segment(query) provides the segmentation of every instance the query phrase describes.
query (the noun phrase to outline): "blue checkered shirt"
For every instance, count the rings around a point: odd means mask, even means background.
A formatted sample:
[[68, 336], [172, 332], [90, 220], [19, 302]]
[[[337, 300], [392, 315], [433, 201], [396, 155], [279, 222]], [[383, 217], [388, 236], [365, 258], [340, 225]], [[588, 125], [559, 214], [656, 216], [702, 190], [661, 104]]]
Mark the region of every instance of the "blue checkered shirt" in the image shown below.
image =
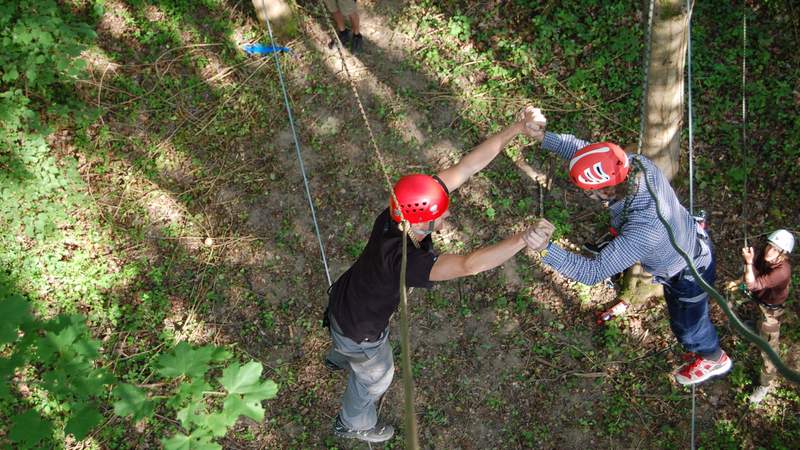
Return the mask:
[[[587, 285], [593, 285], [640, 262], [645, 270], [654, 275], [656, 281], [663, 283], [687, 267], [686, 262], [672, 246], [666, 229], [657, 217], [656, 204], [649, 195], [645, 182], [641, 178], [635, 193], [629, 201], [627, 220], [622, 224], [625, 199], [617, 201], [609, 205], [611, 224], [619, 233], [595, 258], [587, 258], [567, 251], [555, 243], [550, 243], [543, 261], [566, 277]], [[674, 231], [677, 244], [690, 255], [694, 255], [694, 261], [697, 268], [707, 267], [711, 260], [711, 249], [698, 238], [698, 233], [703, 233], [686, 209], [682, 206], [667, 179], [652, 161], [641, 155], [629, 155], [629, 159], [635, 159], [641, 162], [658, 199], [664, 216]], [[541, 147], [569, 161], [579, 149], [590, 144], [571, 135], [564, 135], [547, 132]]]

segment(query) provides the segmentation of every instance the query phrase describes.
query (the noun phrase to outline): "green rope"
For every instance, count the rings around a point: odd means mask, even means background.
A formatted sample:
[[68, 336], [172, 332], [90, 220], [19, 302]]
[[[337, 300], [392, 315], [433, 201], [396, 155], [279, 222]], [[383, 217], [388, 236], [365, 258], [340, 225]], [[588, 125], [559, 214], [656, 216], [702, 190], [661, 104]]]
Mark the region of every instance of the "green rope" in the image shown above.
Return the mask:
[[418, 436], [415, 410], [414, 405], [414, 384], [411, 367], [411, 359], [410, 355], [411, 351], [408, 314], [408, 299], [406, 285], [407, 255], [407, 243], [408, 239], [407, 234], [409, 227], [408, 222], [404, 222], [402, 227], [404, 231], [402, 250], [402, 255], [400, 279], [400, 286], [401, 300], [399, 308], [400, 310], [400, 327], [402, 358], [402, 370], [404, 382], [405, 417], [404, 418], [405, 425], [406, 449], [416, 450], [420, 448]]
[[800, 384], [800, 373], [788, 367], [770, 345], [762, 338], [744, 325], [728, 305], [724, 297], [704, 280], [697, 270], [692, 259], [676, 242], [673, 230], [662, 214], [659, 201], [647, 176], [647, 172], [643, 164], [635, 158], [631, 158], [634, 164], [639, 166], [644, 175], [647, 190], [656, 205], [656, 211], [659, 219], [666, 229], [672, 246], [686, 262], [696, 280], [703, 290], [715, 300], [733, 325], [735, 330], [744, 338], [754, 344], [765, 353], [776, 367], [780, 374], [790, 381]]

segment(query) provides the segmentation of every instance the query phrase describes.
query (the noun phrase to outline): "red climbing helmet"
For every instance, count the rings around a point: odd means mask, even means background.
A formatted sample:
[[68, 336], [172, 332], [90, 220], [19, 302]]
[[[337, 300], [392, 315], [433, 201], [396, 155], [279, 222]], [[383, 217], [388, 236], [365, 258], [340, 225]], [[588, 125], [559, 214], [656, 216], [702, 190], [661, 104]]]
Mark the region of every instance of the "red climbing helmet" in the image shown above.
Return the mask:
[[[393, 190], [402, 210], [403, 217], [413, 224], [432, 221], [444, 214], [449, 205], [449, 197], [443, 185], [431, 176], [420, 174], [412, 174], [403, 177], [396, 183]], [[398, 223], [402, 220], [393, 196], [390, 201], [390, 212], [393, 219]]]
[[577, 186], [585, 190], [595, 190], [610, 186], [614, 186], [626, 180], [629, 170], [628, 155], [616, 144], [609, 142], [600, 142], [585, 146], [576, 152], [569, 165], [569, 173], [572, 180]]

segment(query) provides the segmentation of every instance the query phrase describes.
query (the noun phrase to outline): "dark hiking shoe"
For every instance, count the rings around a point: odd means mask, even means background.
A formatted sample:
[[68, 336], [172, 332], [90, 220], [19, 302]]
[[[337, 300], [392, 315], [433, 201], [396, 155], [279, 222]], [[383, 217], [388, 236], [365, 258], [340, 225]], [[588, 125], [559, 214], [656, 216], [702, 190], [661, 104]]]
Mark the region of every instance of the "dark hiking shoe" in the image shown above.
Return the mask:
[[351, 52], [354, 52], [352, 53], [361, 52], [363, 49], [363, 38], [361, 34], [357, 34], [352, 36], [351, 45], [350, 44]]
[[[348, 29], [341, 31], [337, 31], [338, 38], [342, 42], [343, 46], [347, 47], [350, 45], [351, 37], [351, 31]], [[329, 49], [335, 48], [338, 44], [337, 40], [336, 38], [332, 38], [328, 45]]]
[[324, 361], [324, 363], [325, 367], [332, 371], [336, 371], [341, 370], [344, 368], [339, 366], [332, 361], [326, 357]]
[[333, 428], [334, 435], [338, 437], [356, 439], [367, 442], [372, 442], [374, 443], [383, 442], [391, 439], [394, 434], [394, 429], [391, 425], [378, 423], [372, 428], [368, 430], [353, 430], [346, 428], [337, 414]]

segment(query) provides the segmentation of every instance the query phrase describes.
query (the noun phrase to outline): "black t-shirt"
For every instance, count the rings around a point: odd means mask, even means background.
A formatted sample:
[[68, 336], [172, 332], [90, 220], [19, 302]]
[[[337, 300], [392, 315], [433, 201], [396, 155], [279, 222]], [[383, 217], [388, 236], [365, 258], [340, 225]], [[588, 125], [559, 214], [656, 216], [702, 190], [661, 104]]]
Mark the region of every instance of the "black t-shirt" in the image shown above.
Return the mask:
[[378, 337], [387, 326], [391, 315], [399, 305], [400, 297], [399, 293], [403, 238], [408, 239], [406, 283], [408, 287], [430, 288], [432, 284], [429, 277], [437, 256], [434, 252], [431, 237], [427, 235], [420, 243], [419, 248], [415, 247], [410, 238], [403, 235], [398, 226], [389, 216], [388, 207], [376, 219], [367, 245], [357, 260], [333, 285], [330, 292], [330, 310], [344, 335], [357, 342]]

